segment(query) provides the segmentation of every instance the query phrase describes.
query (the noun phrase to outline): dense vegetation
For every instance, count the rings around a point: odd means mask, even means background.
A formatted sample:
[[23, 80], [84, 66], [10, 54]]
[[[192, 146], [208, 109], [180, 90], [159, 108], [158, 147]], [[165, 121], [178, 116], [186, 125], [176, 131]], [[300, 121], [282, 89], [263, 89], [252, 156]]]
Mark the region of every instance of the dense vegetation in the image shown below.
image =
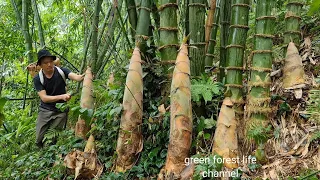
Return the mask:
[[[233, 179], [247, 178], [320, 179], [320, 102], [319, 98], [320, 92], [320, 0], [207, 0], [196, 1], [192, 0], [115, 0], [109, 1], [71, 0], [1, 0], [0, 5], [0, 148], [0, 179], [75, 179], [75, 174], [63, 164], [67, 154], [76, 149], [82, 151], [85, 147], [89, 136], [94, 135], [97, 157], [103, 168], [100, 179], [148, 179], [180, 177], [181, 172], [192, 171], [193, 179], [203, 179], [201, 172], [228, 170], [223, 163], [212, 163], [215, 158], [251, 155], [257, 159], [257, 163], [241, 163], [232, 169], [239, 175]], [[45, 47], [59, 57], [63, 66], [76, 73], [84, 73], [89, 65], [93, 75], [82, 84], [69, 81], [67, 88], [72, 97], [68, 103], [56, 104], [59, 109], [70, 108], [67, 129], [62, 131], [52, 129], [45, 135], [45, 148], [39, 149], [35, 144], [35, 128], [40, 99], [33, 87], [32, 76], [26, 67], [37, 60], [36, 52]], [[285, 89], [282, 84], [291, 81], [284, 78], [295, 76], [294, 71], [304, 72], [303, 87]], [[196, 158], [209, 158], [211, 163], [203, 163], [182, 168], [184, 158], [189, 156]], [[288, 43], [292, 41], [296, 50], [290, 50], [299, 61], [297, 70], [288, 65], [291, 55], [286, 56]], [[76, 125], [79, 120], [84, 120], [87, 131], [76, 134]], [[233, 149], [235, 154], [219, 154], [226, 149]], [[185, 139], [172, 133], [175, 129], [181, 133]], [[178, 116], [184, 116], [182, 124], [173, 125], [180, 120]], [[90, 105], [84, 105], [82, 101], [90, 101]], [[83, 94], [90, 96], [91, 100], [84, 98]], [[183, 122], [192, 124], [189, 129]], [[131, 128], [131, 121], [138, 126]], [[90, 90], [84, 89], [89, 83]]]

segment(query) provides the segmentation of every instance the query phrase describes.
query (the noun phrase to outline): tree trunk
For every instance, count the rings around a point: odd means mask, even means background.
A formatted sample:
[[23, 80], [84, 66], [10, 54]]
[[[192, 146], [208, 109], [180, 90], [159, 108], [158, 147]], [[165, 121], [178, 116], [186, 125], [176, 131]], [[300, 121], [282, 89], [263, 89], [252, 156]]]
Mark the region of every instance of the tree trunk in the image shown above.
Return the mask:
[[97, 40], [98, 34], [99, 16], [101, 9], [102, 0], [96, 0], [95, 4], [95, 8], [94, 13], [92, 24], [92, 35], [91, 52], [91, 65], [93, 74], [96, 74], [97, 70], [97, 66], [98, 52]]
[[231, 0], [222, 0], [221, 3], [220, 18], [221, 16], [220, 26], [221, 24], [220, 31], [220, 53], [219, 72], [219, 81], [223, 83], [225, 83], [225, 74], [226, 60], [227, 52], [226, 47], [228, 43], [229, 31], [230, 22], [231, 12]]
[[123, 100], [123, 114], [122, 112], [120, 127], [116, 151], [117, 151], [116, 172], [124, 172], [132, 167], [135, 163], [138, 157], [138, 153], [141, 152], [143, 145], [143, 140], [141, 131], [140, 127], [142, 122], [143, 110], [143, 85], [142, 72], [140, 50], [136, 47], [134, 50], [131, 60], [130, 59], [129, 71], [127, 75], [126, 84]]
[[200, 76], [202, 72], [204, 74], [205, 60], [205, 17], [206, 9], [205, 0], [189, 0], [189, 5], [188, 3], [189, 11], [189, 18], [190, 46], [190, 51], [191, 71], [191, 75], [194, 76]]
[[214, 53], [216, 42], [216, 36], [218, 31], [219, 25], [218, 26], [220, 15], [220, 0], [219, 0], [215, 3], [217, 3], [216, 9], [214, 15], [214, 19], [212, 23], [210, 37], [207, 52], [206, 50], [205, 66], [209, 68], [211, 68], [213, 65]]
[[31, 0], [33, 8], [35, 18], [38, 25], [38, 34], [40, 42], [40, 49], [44, 48], [45, 46], [45, 42], [43, 30], [42, 26], [41, 19], [38, 9], [37, 5], [36, 0]]
[[[270, 77], [270, 73], [272, 69], [272, 52], [275, 18], [272, 14], [272, 9], [274, 8], [275, 2], [274, 0], [261, 0], [257, 1], [255, 30], [254, 49], [252, 53], [252, 62], [250, 70], [250, 77], [248, 85], [248, 92], [246, 108], [246, 126], [245, 133], [247, 137], [258, 127], [267, 128], [269, 120], [269, 115], [271, 112], [270, 103], [271, 99], [270, 90], [271, 81]], [[264, 143], [262, 139], [253, 137], [258, 144]]]
[[188, 56], [188, 50], [187, 46], [184, 41], [180, 48], [176, 61], [176, 65], [173, 74], [171, 87], [171, 91], [170, 102], [171, 106], [170, 111], [171, 111], [170, 126], [170, 136], [166, 161], [165, 167], [161, 171], [159, 175], [159, 179], [169, 179], [170, 177], [173, 179], [178, 178], [180, 174], [185, 167], [185, 159], [188, 158], [192, 140], [192, 129], [193, 125], [192, 116], [191, 93], [190, 88], [191, 88], [190, 77], [190, 62]]
[[250, 6], [249, 5], [249, 0], [232, 0], [232, 7], [231, 20], [230, 31], [227, 49], [227, 64], [226, 71], [227, 69], [226, 82], [226, 87], [231, 90], [232, 95], [230, 100], [233, 102], [236, 116], [239, 125], [238, 132], [239, 140], [243, 139], [243, 131], [244, 127], [243, 123], [240, 123], [240, 120], [243, 120], [243, 114], [244, 116], [243, 108], [244, 104], [243, 95], [243, 83], [242, 85], [243, 63], [244, 53], [246, 42], [248, 28], [249, 10]]

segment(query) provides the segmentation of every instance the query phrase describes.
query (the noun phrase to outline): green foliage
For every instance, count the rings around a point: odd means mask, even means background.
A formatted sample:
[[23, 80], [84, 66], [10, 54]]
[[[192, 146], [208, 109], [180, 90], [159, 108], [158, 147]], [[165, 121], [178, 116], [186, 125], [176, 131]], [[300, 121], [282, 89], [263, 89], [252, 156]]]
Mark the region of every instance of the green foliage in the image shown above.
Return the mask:
[[256, 125], [258, 126], [255, 126], [248, 131], [247, 136], [248, 138], [253, 139], [254, 139], [257, 144], [261, 144], [265, 143], [270, 137], [272, 135], [270, 134], [272, 130], [272, 126], [270, 125], [266, 128], [262, 126]]
[[223, 163], [219, 163], [217, 162], [222, 162], [222, 157], [218, 155], [210, 155], [206, 157], [203, 156], [199, 154], [193, 156], [190, 158], [196, 158], [201, 159], [199, 158], [205, 159], [204, 163], [202, 163], [196, 164], [195, 170], [193, 178], [194, 180], [198, 180], [203, 179], [202, 172], [207, 171], [205, 172], [212, 171], [221, 171], [223, 166]]
[[310, 8], [308, 14], [309, 16], [314, 15], [317, 13], [319, 14], [320, 4], [320, 0], [313, 0], [311, 4], [310, 3]]
[[306, 113], [305, 113], [309, 118], [312, 121], [318, 124], [320, 124], [320, 119], [319, 121], [320, 113], [320, 90], [314, 90], [316, 89], [310, 90], [310, 92], [309, 99], [307, 103]]
[[320, 140], [320, 130], [316, 131], [312, 134], [310, 141], [313, 141]]
[[202, 78], [198, 80], [192, 79], [191, 83], [191, 97], [193, 101], [198, 102], [203, 98], [205, 102], [206, 105], [208, 103], [206, 102], [212, 101], [213, 97], [220, 95], [221, 95], [223, 88], [222, 84], [218, 82], [214, 82], [211, 78], [202, 77]]

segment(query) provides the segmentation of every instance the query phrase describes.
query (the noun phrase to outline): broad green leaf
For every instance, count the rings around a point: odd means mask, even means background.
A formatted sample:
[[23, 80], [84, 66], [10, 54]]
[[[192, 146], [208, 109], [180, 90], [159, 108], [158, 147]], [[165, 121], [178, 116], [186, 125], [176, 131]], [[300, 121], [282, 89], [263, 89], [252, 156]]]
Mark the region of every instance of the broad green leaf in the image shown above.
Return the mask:
[[314, 14], [319, 13], [320, 5], [320, 0], [313, 0], [310, 6], [310, 8], [308, 14], [309, 16], [316, 15]]

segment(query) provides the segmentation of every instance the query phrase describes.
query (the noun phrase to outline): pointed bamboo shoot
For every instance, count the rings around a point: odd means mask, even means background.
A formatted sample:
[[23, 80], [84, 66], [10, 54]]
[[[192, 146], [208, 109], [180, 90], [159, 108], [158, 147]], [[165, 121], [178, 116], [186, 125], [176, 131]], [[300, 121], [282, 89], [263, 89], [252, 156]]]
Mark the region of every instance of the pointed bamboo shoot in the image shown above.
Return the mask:
[[142, 105], [143, 97], [143, 87], [142, 72], [140, 50], [136, 47], [134, 50], [131, 60], [130, 59], [129, 71], [127, 75], [126, 84], [123, 100], [123, 114], [122, 112], [120, 127], [116, 150], [118, 155], [116, 163], [116, 172], [124, 172], [132, 167], [136, 161], [138, 154], [142, 149], [143, 145], [142, 140], [142, 136], [140, 126], [142, 122], [143, 110], [143, 103]]
[[[231, 97], [226, 97], [223, 102], [219, 115], [217, 123], [217, 127], [215, 131], [213, 148], [212, 152], [217, 154], [221, 156], [225, 159], [237, 158], [238, 157], [238, 153], [237, 128], [237, 122], [235, 116], [235, 112], [233, 108], [233, 104], [230, 98]], [[233, 162], [229, 162], [225, 161], [224, 164], [227, 168], [237, 168], [238, 164]]]
[[170, 137], [167, 157], [165, 166], [163, 171], [164, 175], [160, 173], [159, 177], [179, 177], [181, 172], [185, 167], [185, 158], [189, 157], [189, 152], [191, 144], [192, 138], [192, 110], [191, 103], [190, 80], [190, 63], [188, 55], [188, 50], [186, 44], [183, 43], [180, 48], [176, 61], [176, 65], [173, 74], [172, 82], [171, 87], [171, 99], [170, 97], [171, 104]]
[[[92, 72], [90, 67], [88, 67], [86, 71], [85, 76], [83, 81], [83, 85], [80, 103], [81, 108], [93, 109], [94, 108], [93, 99], [93, 87], [92, 83], [93, 77]], [[81, 116], [82, 115], [80, 115], [76, 124], [75, 133], [76, 136], [84, 138], [89, 130], [89, 126]]]

